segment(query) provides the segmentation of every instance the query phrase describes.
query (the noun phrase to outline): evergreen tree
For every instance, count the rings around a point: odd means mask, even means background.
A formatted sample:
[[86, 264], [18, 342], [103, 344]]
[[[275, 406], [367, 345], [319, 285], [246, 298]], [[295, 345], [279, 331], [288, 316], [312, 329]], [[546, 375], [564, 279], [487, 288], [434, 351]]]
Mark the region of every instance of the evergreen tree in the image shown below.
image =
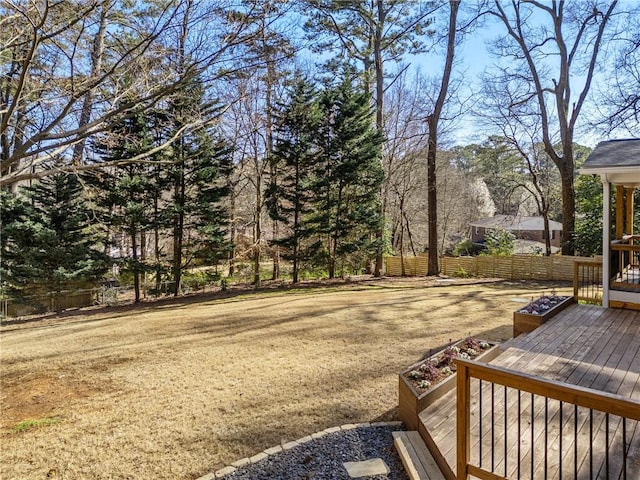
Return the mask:
[[145, 263], [145, 233], [154, 226], [154, 217], [149, 214], [153, 212], [154, 199], [161, 195], [155, 183], [157, 176], [150, 175], [151, 169], [149, 164], [127, 162], [127, 160], [151, 149], [153, 145], [153, 139], [149, 127], [151, 123], [150, 116], [139, 113], [131, 117], [112, 125], [107, 133], [99, 138], [94, 144], [94, 148], [104, 161], [114, 162], [123, 161], [123, 163], [111, 169], [101, 169], [93, 172], [87, 177], [88, 181], [94, 188], [94, 199], [109, 237], [123, 231], [126, 237], [128, 245], [124, 245], [124, 268], [133, 275], [135, 302], [139, 302], [141, 298], [141, 276], [149, 269]]
[[356, 259], [356, 269], [360, 266], [357, 261], [375, 254], [378, 245], [371, 234], [381, 227], [382, 219], [380, 212], [380, 187], [384, 179], [384, 174], [379, 160], [383, 138], [371, 124], [368, 96], [354, 85], [350, 75], [346, 74], [343, 81], [336, 87], [325, 89], [321, 97], [320, 106], [323, 116], [323, 122], [318, 132], [318, 141], [321, 152], [321, 159], [316, 169], [316, 178], [312, 186], [317, 195], [313, 220], [318, 232], [324, 236], [322, 248], [317, 251], [326, 255], [329, 277], [334, 279], [339, 265], [343, 274], [347, 258]]
[[289, 233], [272, 242], [285, 250], [283, 256], [292, 262], [292, 282], [297, 283], [302, 262], [308, 259], [308, 252], [304, 247], [304, 241], [314, 233], [307, 220], [308, 214], [312, 211], [313, 193], [309, 187], [312, 180], [313, 169], [318, 158], [318, 149], [315, 142], [321, 114], [317, 104], [316, 93], [312, 85], [302, 77], [296, 77], [292, 88], [291, 99], [288, 105], [283, 105], [281, 112], [277, 117], [276, 142], [273, 158], [274, 170], [278, 172], [279, 182], [271, 182], [266, 194], [269, 213], [272, 219], [282, 223], [288, 227]]
[[198, 145], [200, 154], [194, 159], [193, 168], [193, 180], [195, 188], [192, 205], [189, 209], [191, 224], [197, 234], [188, 245], [194, 257], [208, 265], [216, 264], [221, 259], [227, 257], [231, 247], [231, 243], [228, 239], [228, 212], [223, 201], [229, 194], [229, 186], [225, 180], [232, 168], [231, 154], [232, 150], [228, 144], [221, 140], [214, 140], [214, 134], [205, 130], [200, 132]]
[[97, 241], [90, 228], [91, 213], [86, 207], [86, 202], [83, 196], [83, 187], [75, 174], [57, 174], [45, 178], [31, 187], [22, 189], [27, 201], [12, 197], [9, 193], [2, 192], [2, 276], [9, 292], [17, 296], [40, 295], [51, 292], [57, 293], [63, 290], [76, 287], [81, 283], [95, 281], [106, 272], [107, 265], [106, 258], [97, 248]]
[[[182, 134], [173, 146], [171, 156], [172, 164], [168, 171], [172, 187], [168, 206], [173, 244], [172, 272], [174, 285], [174, 296], [179, 293], [183, 270], [197, 258], [215, 262], [231, 248], [226, 238], [227, 214], [221, 200], [230, 193], [227, 184], [223, 181], [231, 167], [231, 148], [223, 142], [215, 139], [215, 134], [210, 129], [203, 127], [194, 131]], [[180, 130], [195, 119], [199, 119], [203, 125], [207, 124], [206, 120], [214, 117], [218, 111], [213, 103], [205, 100], [203, 85], [197, 80], [188, 83], [174, 95], [165, 112], [169, 123], [168, 130], [171, 135]]]

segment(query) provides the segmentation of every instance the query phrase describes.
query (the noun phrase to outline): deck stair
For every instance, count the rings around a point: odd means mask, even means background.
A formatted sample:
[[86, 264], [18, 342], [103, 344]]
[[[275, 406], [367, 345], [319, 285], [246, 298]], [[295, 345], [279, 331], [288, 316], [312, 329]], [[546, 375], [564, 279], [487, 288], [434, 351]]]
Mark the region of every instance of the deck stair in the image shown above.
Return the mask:
[[445, 480], [445, 477], [417, 431], [398, 431], [393, 433], [394, 443], [410, 480]]

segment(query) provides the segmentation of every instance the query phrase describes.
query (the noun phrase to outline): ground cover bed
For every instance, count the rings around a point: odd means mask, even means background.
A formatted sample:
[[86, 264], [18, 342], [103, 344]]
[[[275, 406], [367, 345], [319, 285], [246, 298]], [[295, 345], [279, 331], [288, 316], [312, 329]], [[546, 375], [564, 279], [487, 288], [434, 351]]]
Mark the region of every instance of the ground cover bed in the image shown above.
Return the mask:
[[155, 479], [195, 478], [273, 446], [335, 425], [397, 419], [397, 375], [402, 369], [448, 344], [449, 339], [473, 336], [490, 341], [502, 341], [511, 336], [512, 314], [519, 300], [560, 288], [544, 283], [486, 282], [434, 287], [431, 280], [381, 280], [300, 291], [269, 291], [224, 298], [206, 297], [81, 312], [0, 326], [0, 436], [0, 477], [27, 479], [57, 478], [90, 479], [122, 478]]

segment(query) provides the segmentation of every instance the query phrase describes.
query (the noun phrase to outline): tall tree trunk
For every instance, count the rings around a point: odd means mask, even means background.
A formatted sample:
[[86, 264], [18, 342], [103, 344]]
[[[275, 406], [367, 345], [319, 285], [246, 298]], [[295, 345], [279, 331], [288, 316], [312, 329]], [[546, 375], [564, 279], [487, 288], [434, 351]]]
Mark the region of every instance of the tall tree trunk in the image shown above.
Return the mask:
[[[384, 8], [384, 0], [377, 0], [376, 6], [377, 12], [377, 19], [374, 42], [374, 61], [376, 77], [376, 127], [378, 132], [382, 135], [384, 134], [384, 64], [382, 56], [382, 45], [383, 29], [385, 22], [386, 12]], [[382, 224], [376, 232], [376, 239], [378, 244], [377, 249], [374, 272], [374, 277], [380, 277], [382, 273], [383, 259], [383, 251], [384, 229], [386, 210], [386, 200], [383, 193], [383, 189], [381, 186], [380, 195], [382, 196], [380, 204], [380, 213]]]
[[184, 234], [184, 221], [185, 193], [184, 170], [184, 165], [181, 161], [176, 177], [174, 187], [174, 202], [176, 210], [173, 222], [173, 266], [174, 296], [178, 296], [180, 288], [182, 269], [182, 261]]
[[[140, 258], [141, 262], [146, 262], [146, 253], [147, 239], [145, 231], [140, 231]], [[142, 295], [145, 299], [147, 295], [146, 280], [147, 274], [145, 269], [142, 273], [141, 278], [142, 276]]]
[[549, 221], [548, 210], [546, 210], [542, 213], [543, 219], [544, 228], [545, 242], [545, 256], [551, 256], [551, 237], [550, 232]]
[[132, 252], [132, 257], [134, 264], [133, 274], [134, 284], [134, 303], [140, 303], [140, 275], [138, 261], [138, 256], [137, 233], [134, 231], [130, 236]]
[[[176, 176], [174, 179], [174, 208], [176, 209], [173, 221], [173, 266], [174, 296], [178, 296], [181, 284], [183, 252], [186, 197], [185, 172], [186, 168], [185, 161], [185, 146], [184, 142], [181, 138], [177, 143], [176, 147], [178, 150], [178, 162], [176, 166]], [[188, 0], [184, 3], [185, 9], [182, 19], [180, 35], [178, 42], [178, 52], [179, 54], [177, 67], [179, 75], [184, 76], [186, 69], [186, 46], [189, 29], [189, 24], [190, 14], [194, 4], [193, 0]]]
[[159, 216], [159, 200], [157, 194], [154, 198], [154, 217], [156, 220], [154, 223], [154, 255], [155, 271], [155, 287], [156, 297], [159, 295], [161, 284], [162, 277], [161, 276], [160, 261], [161, 263], [160, 236], [160, 228], [158, 224], [157, 220]]
[[258, 176], [256, 184], [256, 206], [254, 224], [254, 275], [253, 284], [256, 288], [261, 286], [260, 269], [261, 254], [262, 226], [261, 222], [262, 210], [262, 193], [261, 188], [262, 180], [261, 176]]
[[575, 194], [573, 174], [573, 163], [565, 167], [564, 174], [561, 169], [562, 203], [562, 220], [563, 228], [561, 238], [561, 249], [563, 255], [574, 255], [574, 241], [573, 237], [575, 228]]
[[[273, 138], [273, 115], [272, 96], [273, 84], [275, 81], [275, 70], [273, 61], [269, 56], [267, 63], [267, 70], [265, 98], [266, 116], [265, 120], [266, 132], [266, 140], [267, 158], [269, 162], [270, 174], [270, 182], [274, 185], [278, 185], [277, 172], [275, 163], [272, 158], [274, 145]], [[279, 262], [280, 258], [279, 246], [273, 245], [273, 259], [272, 280], [277, 280], [280, 276], [280, 266]], [[276, 241], [279, 237], [279, 225], [277, 219], [272, 219], [272, 239]]]
[[436, 158], [439, 120], [446, 101], [455, 52], [456, 23], [459, 4], [459, 0], [449, 0], [450, 10], [446, 59], [438, 97], [432, 114], [429, 115], [427, 120], [429, 128], [428, 138], [427, 171], [428, 231], [428, 268], [427, 275], [437, 275], [439, 271], [438, 255], [437, 206], [436, 167]]
[[437, 213], [436, 162], [437, 138], [437, 122], [431, 114], [428, 118], [429, 129], [428, 136], [427, 169], [427, 197], [428, 219], [428, 266], [427, 275], [437, 275], [439, 272], [438, 255], [438, 233], [437, 228], [438, 224]]
[[235, 271], [235, 264], [237, 237], [237, 228], [235, 219], [236, 207], [236, 202], [235, 193], [232, 188], [230, 195], [230, 229], [231, 249], [229, 255], [229, 261], [228, 276], [230, 277], [234, 275]]

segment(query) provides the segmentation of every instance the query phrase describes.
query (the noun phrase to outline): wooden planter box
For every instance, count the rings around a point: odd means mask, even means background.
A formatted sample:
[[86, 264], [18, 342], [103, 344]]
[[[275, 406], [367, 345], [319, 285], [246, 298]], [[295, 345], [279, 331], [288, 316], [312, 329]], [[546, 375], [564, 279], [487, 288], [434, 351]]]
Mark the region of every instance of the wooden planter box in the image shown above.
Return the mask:
[[560, 302], [542, 314], [538, 314], [522, 313], [516, 310], [513, 314], [513, 336], [514, 338], [523, 333], [528, 333], [534, 330], [558, 313], [574, 303], [574, 297], [570, 296]]
[[[405, 374], [417, 368], [428, 359], [425, 359], [412, 365], [400, 373], [399, 378], [399, 415], [401, 420], [405, 425], [408, 430], [418, 430], [418, 426], [420, 422], [419, 415], [425, 408], [456, 387], [456, 377], [455, 373], [425, 391], [421, 393], [416, 390], [410, 380], [405, 377]], [[487, 362], [493, 359], [500, 353], [499, 349], [499, 345], [488, 342], [491, 346], [473, 359], [479, 361]], [[441, 351], [430, 357], [431, 358], [439, 356]], [[465, 341], [462, 340], [452, 345], [457, 345]]]

